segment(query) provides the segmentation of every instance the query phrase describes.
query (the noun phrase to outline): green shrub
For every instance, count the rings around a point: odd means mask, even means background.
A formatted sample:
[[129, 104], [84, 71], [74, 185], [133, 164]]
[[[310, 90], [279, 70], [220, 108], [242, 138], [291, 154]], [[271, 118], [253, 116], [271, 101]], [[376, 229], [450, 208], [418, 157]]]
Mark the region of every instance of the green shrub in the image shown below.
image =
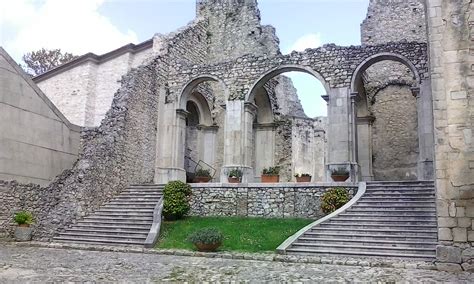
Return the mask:
[[343, 176], [345, 175], [349, 175], [349, 171], [344, 167], [339, 167], [335, 169], [333, 169], [331, 170], [331, 174], [334, 175], [339, 175]]
[[206, 169], [199, 169], [195, 172], [195, 176], [202, 177], [211, 177], [210, 170]]
[[345, 188], [339, 187], [335, 188], [330, 189], [322, 195], [321, 200], [321, 205], [322, 211], [326, 214], [332, 213], [333, 212], [341, 207], [347, 203], [350, 199], [348, 191]]
[[221, 244], [224, 238], [223, 234], [218, 229], [214, 228], [204, 228], [194, 232], [190, 235], [188, 236], [187, 241], [192, 243], [194, 244], [198, 243], [205, 244]]
[[280, 169], [279, 165], [274, 167], [264, 168], [262, 172], [263, 175], [279, 175]]
[[34, 221], [33, 214], [27, 211], [19, 211], [21, 212], [17, 212], [14, 217], [14, 221], [19, 225], [31, 225]]
[[229, 172], [228, 177], [239, 178], [241, 178], [243, 174], [242, 170], [235, 168], [237, 169], [233, 169]]
[[164, 217], [168, 220], [175, 219], [180, 219], [189, 212], [190, 206], [188, 202], [188, 198], [191, 194], [191, 187], [187, 184], [180, 181], [170, 181], [165, 187], [163, 191], [164, 196], [163, 213]]

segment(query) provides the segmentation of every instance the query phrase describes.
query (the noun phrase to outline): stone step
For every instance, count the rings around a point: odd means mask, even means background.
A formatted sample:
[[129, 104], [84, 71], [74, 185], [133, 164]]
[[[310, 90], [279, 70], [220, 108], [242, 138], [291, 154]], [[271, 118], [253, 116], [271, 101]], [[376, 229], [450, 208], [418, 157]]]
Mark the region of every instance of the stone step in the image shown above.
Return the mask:
[[114, 198], [114, 200], [119, 199], [146, 199], [150, 200], [157, 201], [161, 198], [162, 195], [156, 194], [140, 194], [124, 193]]
[[362, 198], [374, 197], [385, 198], [409, 197], [420, 197], [435, 198], [435, 193], [433, 192], [402, 192], [404, 193], [396, 192], [389, 192], [382, 191], [378, 192], [366, 192]]
[[363, 238], [332, 238], [322, 237], [318, 238], [314, 237], [302, 237], [297, 240], [300, 242], [306, 242], [316, 244], [323, 243], [331, 243], [346, 244], [353, 243], [361, 245], [365, 245], [382, 244], [392, 246], [398, 246], [403, 245], [401, 246], [418, 247], [428, 247], [432, 249], [438, 244], [436, 241], [429, 241], [417, 240], [419, 241], [395, 240], [392, 239], [388, 240], [371, 239]]
[[58, 235], [61, 237], [66, 237], [79, 239], [90, 238], [101, 238], [115, 240], [119, 240], [124, 239], [129, 240], [144, 241], [146, 238], [148, 234], [117, 234], [106, 232], [108, 233], [100, 232], [102, 233], [98, 233], [90, 232], [92, 233], [83, 232], [79, 232], [75, 231], [77, 232], [63, 232]]
[[401, 201], [393, 200], [395, 201], [389, 200], [384, 201], [380, 200], [368, 200], [364, 199], [364, 200], [357, 201], [356, 206], [373, 206], [378, 207], [382, 206], [393, 207], [416, 207], [427, 208], [425, 207], [431, 208], [435, 207], [432, 201]]
[[66, 237], [54, 237], [56, 238], [52, 238], [57, 241], [64, 242], [79, 244], [89, 244], [110, 245], [126, 245], [143, 246], [144, 242], [145, 241], [129, 240], [114, 240], [102, 238], [95, 238], [89, 239], [85, 238], [81, 239]]
[[353, 206], [344, 212], [351, 213], [359, 213], [374, 212], [380, 215], [392, 214], [393, 213], [404, 215], [408, 214], [419, 213], [432, 214], [436, 214], [436, 210], [428, 208], [429, 209], [421, 208], [397, 208], [399, 207], [391, 208], [376, 208], [377, 210], [369, 206], [367, 207], [356, 207], [356, 205]]
[[324, 243], [315, 244], [313, 243], [300, 242], [296, 242], [291, 246], [294, 247], [319, 248], [336, 249], [356, 249], [360, 251], [368, 251], [366, 252], [381, 251], [385, 252], [394, 251], [403, 251], [412, 253], [423, 254], [432, 254], [436, 251], [434, 247], [427, 248], [425, 247], [420, 247], [398, 246], [393, 246], [380, 244], [376, 245], [372, 244], [367, 245], [351, 244]]
[[366, 217], [354, 217], [350, 215], [350, 217], [341, 216], [337, 216], [337, 217], [328, 221], [329, 223], [333, 222], [346, 224], [351, 223], [358, 223], [362, 222], [363, 223], [367, 222], [371, 223], [390, 224], [394, 223], [407, 224], [427, 224], [437, 226], [436, 217], [424, 218], [403, 218], [403, 219], [391, 217], [374, 217], [370, 218]]
[[84, 220], [94, 220], [99, 222], [102, 221], [141, 221], [152, 222], [153, 220], [153, 216], [133, 216], [123, 217], [115, 218], [117, 217], [111, 218], [110, 216], [92, 215], [93, 216], [88, 216], [83, 219]]
[[153, 213], [153, 208], [148, 209], [136, 208], [130, 209], [129, 211], [123, 212], [119, 209], [121, 208], [114, 209], [102, 208], [97, 211], [97, 212], [104, 213], [110, 212], [111, 213], [149, 213]]
[[134, 211], [147, 209], [148, 210], [154, 210], [156, 204], [147, 205], [133, 204], [126, 205], [122, 204], [118, 205], [114, 204], [108, 204], [101, 207], [101, 211], [103, 209], [113, 209], [125, 211], [130, 211], [134, 212]]
[[156, 207], [157, 202], [151, 202], [147, 200], [142, 200], [144, 201], [113, 201], [106, 204], [105, 206], [111, 206], [109, 205], [116, 206], [144, 206], [148, 208], [154, 208], [155, 205]]
[[92, 233], [92, 232], [96, 233], [113, 234], [137, 234], [141, 235], [145, 234], [148, 235], [149, 229], [149, 228], [145, 229], [145, 228], [131, 230], [127, 228], [114, 227], [110, 228], [106, 228], [98, 227], [100, 228], [90, 227], [77, 227], [73, 228], [67, 229], [66, 230], [65, 232], [70, 233], [77, 232], [88, 233], [86, 232]]
[[316, 231], [309, 231], [304, 233], [303, 237], [316, 238], [338, 238], [342, 237], [352, 239], [359, 239], [363, 238], [369, 240], [387, 240], [394, 241], [392, 240], [409, 241], [424, 241], [437, 242], [437, 235], [432, 233], [427, 234], [403, 235], [399, 235], [378, 233], [376, 234], [372, 232], [370, 234], [358, 232], [338, 232]]
[[295, 253], [308, 255], [312, 255], [316, 254], [319, 256], [329, 255], [334, 256], [334, 255], [363, 257], [373, 257], [394, 258], [413, 259], [430, 261], [435, 259], [435, 253], [429, 255], [425, 254], [421, 254], [405, 253], [401, 252], [397, 253], [393, 252], [378, 252], [372, 251], [368, 252], [355, 250], [341, 250], [319, 249], [295, 248], [289, 248], [287, 251], [290, 253]]
[[153, 214], [152, 213], [140, 212], [124, 212], [120, 213], [110, 212], [98, 212], [95, 214], [87, 216], [90, 217], [95, 216], [106, 217], [110, 219], [118, 218], [122, 219], [127, 218], [139, 217], [148, 218], [153, 216]]
[[397, 228], [413, 230], [420, 229], [424, 230], [425, 229], [437, 228], [437, 224], [392, 224], [394, 223], [386, 224], [381, 224], [373, 223], [365, 222], [367, 223], [352, 222], [354, 223], [348, 222], [342, 222], [332, 221], [330, 222], [325, 222], [319, 225], [320, 227], [327, 228], [339, 228], [343, 226], [345, 228], [367, 228], [390, 229], [395, 229]]
[[389, 214], [379, 214], [379, 212], [375, 212], [367, 211], [363, 212], [351, 211], [345, 211], [348, 213], [341, 213], [337, 216], [340, 217], [352, 217], [357, 218], [361, 217], [363, 218], [368, 217], [385, 218], [389, 217], [390, 218], [435, 218], [436, 220], [436, 215], [432, 212], [431, 211], [427, 213], [423, 212], [413, 212], [409, 214], [406, 213], [408, 212], [389, 212]]
[[437, 230], [423, 229], [418, 230], [412, 229], [405, 229], [399, 228], [395, 229], [385, 228], [354, 228], [340, 227], [336, 228], [326, 227], [320, 227], [316, 226], [309, 230], [315, 232], [321, 231], [335, 233], [345, 233], [352, 232], [350, 233], [359, 232], [371, 232], [374, 236], [378, 234], [406, 235], [423, 234], [437, 234]]
[[85, 219], [80, 221], [76, 224], [95, 224], [100, 226], [101, 224], [108, 225], [117, 225], [115, 226], [123, 225], [127, 226], [140, 225], [147, 225], [151, 227], [152, 222], [150, 221], [128, 220], [130, 221], [117, 221], [113, 219], [97, 221], [93, 220]]
[[393, 197], [381, 196], [383, 197], [377, 196], [365, 196], [359, 200], [362, 202], [366, 202], [368, 201], [373, 202], [380, 201], [401, 202], [431, 202], [431, 203], [435, 202], [435, 198], [433, 194], [433, 197], [417, 196], [419, 197], [407, 197], [401, 196], [397, 197]]
[[118, 224], [113, 224], [107, 223], [109, 224], [99, 223], [78, 223], [71, 228], [73, 228], [82, 229], [80, 228], [89, 229], [108, 229], [112, 230], [116, 229], [127, 230], [149, 230], [151, 226], [151, 224], [122, 224], [116, 225]]

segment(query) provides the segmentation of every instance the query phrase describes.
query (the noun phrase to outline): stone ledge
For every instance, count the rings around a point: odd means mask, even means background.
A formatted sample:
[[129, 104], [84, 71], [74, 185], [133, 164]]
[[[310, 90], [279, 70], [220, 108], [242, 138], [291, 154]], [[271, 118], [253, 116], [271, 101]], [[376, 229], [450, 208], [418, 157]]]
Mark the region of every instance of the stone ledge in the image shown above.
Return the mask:
[[135, 246], [122, 246], [118, 247], [95, 245], [54, 243], [34, 242], [7, 242], [2, 244], [7, 245], [21, 247], [37, 247], [57, 249], [69, 249], [95, 251], [133, 253], [180, 256], [213, 258], [232, 259], [281, 262], [297, 263], [323, 264], [352, 266], [371, 267], [400, 268], [409, 269], [436, 270], [436, 265], [430, 262], [422, 261], [379, 258], [365, 258], [318, 256], [318, 257], [298, 255], [281, 255], [270, 253], [252, 253], [224, 252], [208, 253], [185, 250], [163, 249], [151, 249]]
[[357, 188], [357, 183], [338, 183], [334, 182], [316, 183], [309, 183], [282, 182], [278, 183], [241, 183], [237, 184], [225, 183], [199, 183], [189, 184], [193, 188], [307, 188], [330, 187], [340, 187]]

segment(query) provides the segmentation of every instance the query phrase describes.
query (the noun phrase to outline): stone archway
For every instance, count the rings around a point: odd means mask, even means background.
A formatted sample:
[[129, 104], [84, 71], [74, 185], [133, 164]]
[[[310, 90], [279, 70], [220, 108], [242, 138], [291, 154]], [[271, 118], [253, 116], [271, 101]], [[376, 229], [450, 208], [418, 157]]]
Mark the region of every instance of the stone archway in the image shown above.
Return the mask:
[[[432, 131], [432, 124], [427, 117], [430, 113], [431, 95], [427, 88], [420, 97], [420, 85], [424, 84], [415, 66], [404, 56], [390, 53], [380, 53], [372, 56], [363, 61], [357, 68], [352, 77], [351, 84], [352, 95], [355, 99], [356, 143], [356, 159], [360, 167], [360, 173], [362, 180], [400, 180], [429, 179], [432, 171], [430, 148], [433, 148]], [[404, 70], [408, 69], [411, 73], [411, 77], [405, 80], [390, 78], [387, 73], [395, 74], [399, 70]], [[383, 82], [376, 82], [380, 85], [370, 83], [370, 79], [376, 81], [371, 74], [377, 74], [383, 78]]]

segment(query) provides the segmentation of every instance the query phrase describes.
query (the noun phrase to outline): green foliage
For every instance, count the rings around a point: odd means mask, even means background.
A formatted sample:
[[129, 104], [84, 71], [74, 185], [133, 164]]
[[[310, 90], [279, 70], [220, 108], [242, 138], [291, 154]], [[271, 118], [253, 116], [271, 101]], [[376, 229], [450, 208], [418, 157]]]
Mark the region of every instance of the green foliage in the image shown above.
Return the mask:
[[181, 249], [194, 250], [194, 245], [187, 241], [189, 235], [202, 228], [207, 228], [211, 227], [219, 230], [224, 234], [224, 239], [220, 251], [240, 251], [253, 252], [274, 251], [282, 242], [302, 228], [311, 223], [312, 219], [287, 219], [265, 218], [231, 217], [187, 217], [175, 222], [163, 222], [161, 228], [160, 235], [160, 239], [157, 245], [158, 248], [173, 249]]
[[335, 187], [337, 188], [332, 188], [330, 189], [322, 195], [321, 200], [321, 205], [322, 211], [326, 214], [332, 213], [333, 212], [341, 207], [347, 203], [350, 199], [349, 194], [346, 188], [340, 187]]
[[237, 168], [235, 169], [233, 169], [229, 172], [228, 177], [241, 178], [243, 174], [242, 170], [241, 170]]
[[177, 219], [181, 218], [189, 212], [190, 208], [188, 198], [191, 194], [191, 187], [187, 184], [180, 181], [170, 181], [165, 187], [163, 191], [164, 195], [163, 214], [167, 218], [173, 217]]
[[215, 228], [205, 228], [197, 230], [190, 235], [188, 236], [187, 241], [192, 243], [194, 244], [198, 243], [207, 244], [221, 244], [224, 238], [224, 237], [221, 231]]
[[340, 175], [344, 176], [345, 175], [349, 175], [349, 171], [344, 167], [339, 167], [336, 169], [332, 169], [331, 172], [332, 175]]
[[199, 169], [195, 172], [195, 176], [200, 177], [207, 177], [211, 178], [210, 170], [206, 169]]
[[263, 175], [279, 175], [280, 169], [279, 165], [274, 167], [264, 168], [262, 172]]
[[304, 173], [300, 174], [296, 174], [293, 176], [297, 178], [300, 177], [311, 177], [311, 175], [307, 173]]
[[22, 58], [26, 65], [25, 71], [29, 74], [36, 76], [46, 72], [58, 66], [68, 62], [79, 57], [70, 53], [64, 52], [64, 53], [59, 49], [48, 50], [43, 48], [39, 50], [26, 53]]
[[34, 221], [33, 214], [27, 211], [19, 211], [21, 212], [17, 212], [14, 217], [15, 222], [19, 225], [25, 225], [23, 224], [31, 225]]

